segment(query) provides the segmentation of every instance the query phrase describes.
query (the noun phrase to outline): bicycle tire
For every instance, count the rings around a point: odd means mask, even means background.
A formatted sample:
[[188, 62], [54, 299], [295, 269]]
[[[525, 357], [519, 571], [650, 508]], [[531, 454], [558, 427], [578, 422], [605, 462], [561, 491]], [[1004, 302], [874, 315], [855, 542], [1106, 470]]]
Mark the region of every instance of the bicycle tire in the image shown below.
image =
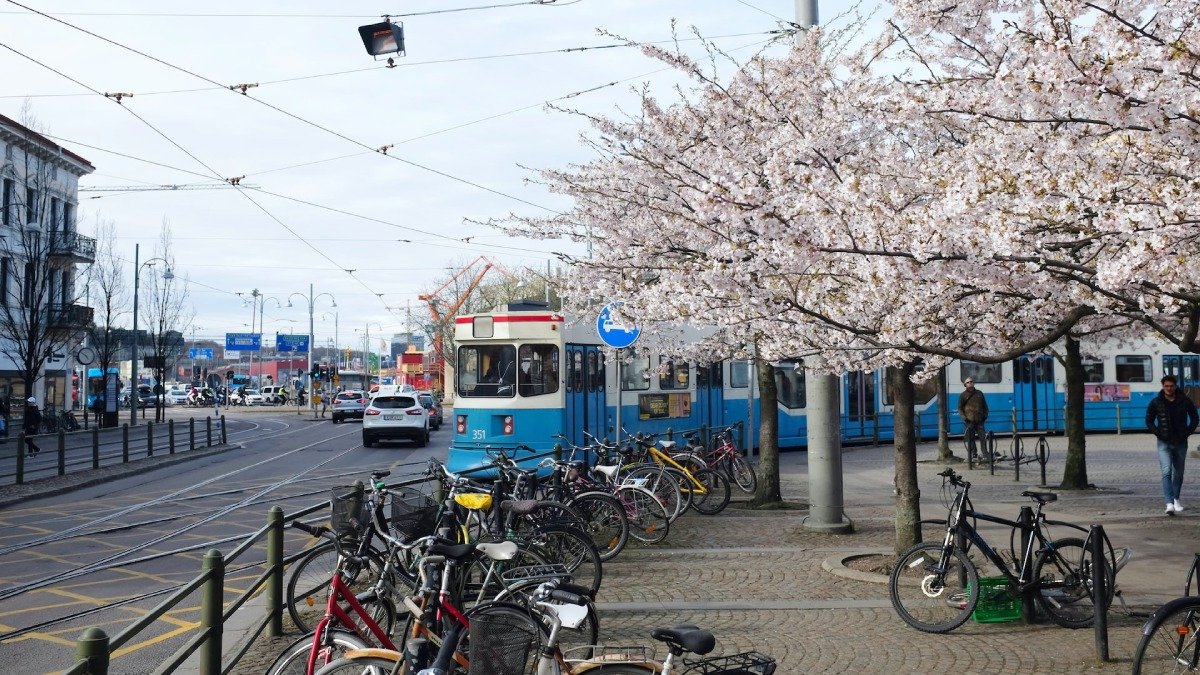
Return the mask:
[[743, 493], [751, 494], [755, 492], [757, 485], [757, 476], [754, 467], [743, 457], [739, 453], [726, 461], [726, 465], [730, 473], [730, 477]]
[[[312, 644], [316, 636], [315, 632], [309, 631], [286, 647], [265, 671], [265, 675], [306, 675], [307, 664]], [[325, 640], [327, 644], [326, 650], [318, 654], [317, 666], [322, 667], [340, 658], [347, 651], [354, 649], [364, 649], [370, 646], [355, 634], [346, 631], [331, 630], [326, 633]]]
[[693, 477], [699, 484], [705, 486], [703, 491], [695, 484], [690, 485], [692, 496], [692, 508], [704, 515], [716, 515], [725, 509], [731, 500], [731, 490], [729, 481], [724, 475], [711, 469], [704, 469], [693, 473]]
[[395, 652], [396, 658], [392, 659], [377, 655], [358, 655], [351, 657], [341, 658], [328, 664], [317, 671], [314, 675], [389, 675], [401, 657], [400, 652]]
[[595, 669], [589, 670], [588, 673], [598, 675], [652, 675], [661, 672], [650, 667], [639, 666], [634, 664], [607, 664]]
[[601, 562], [607, 562], [613, 559], [624, 549], [629, 537], [629, 521], [621, 504], [610, 494], [594, 491], [577, 494], [566, 503], [581, 519], [580, 529], [587, 533], [600, 554]]
[[629, 485], [617, 487], [613, 495], [622, 503], [630, 522], [630, 536], [645, 543], [657, 543], [663, 541], [669, 533], [670, 519], [665, 510], [654, 494], [645, 489]]
[[[1095, 606], [1093, 600], [1092, 568], [1094, 563], [1090, 550], [1086, 548], [1083, 540], [1076, 538], [1063, 538], [1050, 543], [1047, 547], [1039, 551], [1033, 567], [1033, 578], [1043, 582], [1051, 581], [1061, 583], [1061, 587], [1040, 589], [1035, 597], [1042, 611], [1058, 625], [1069, 628], [1084, 628], [1092, 625], [1095, 617]], [[1108, 562], [1104, 559], [1102, 572], [1105, 576], [1106, 597], [1105, 604], [1111, 603], [1114, 591], [1114, 575]]]
[[682, 470], [669, 466], [663, 470], [674, 479], [680, 498], [680, 502], [678, 510], [671, 519], [673, 523], [680, 516], [687, 512], [692, 506], [693, 494], [691, 490], [684, 489], [684, 487], [689, 481], [688, 474]]
[[[285, 600], [289, 615], [298, 629], [305, 632], [313, 630], [324, 614], [331, 579], [338, 560], [338, 552], [332, 542], [327, 542], [313, 548], [309, 554], [294, 564], [287, 584]], [[381, 557], [372, 550], [366, 554], [368, 561], [366, 569], [343, 569], [343, 575], [353, 593], [365, 592], [381, 575], [385, 566]]]
[[587, 534], [575, 527], [556, 525], [540, 527], [526, 537], [526, 544], [543, 556], [548, 562], [561, 564], [572, 573], [575, 583], [589, 588], [594, 596], [599, 589], [603, 579], [603, 564], [598, 551]]
[[1184, 597], [1168, 603], [1154, 613], [1143, 628], [1143, 634], [1134, 655], [1132, 675], [1148, 675], [1160, 673], [1176, 673], [1200, 670], [1200, 597]]
[[672, 522], [687, 509], [682, 503], [680, 487], [678, 482], [668, 469], [658, 464], [643, 464], [632, 468], [624, 474], [623, 480], [638, 485], [654, 494], [667, 513]]
[[956, 548], [951, 549], [952, 560], [947, 563], [947, 569], [941, 580], [927, 569], [942, 561], [943, 545], [939, 542], [923, 542], [909, 548], [898, 557], [889, 578], [889, 596], [893, 607], [904, 622], [920, 631], [932, 633], [946, 633], [962, 625], [974, 611], [979, 599], [979, 586], [977, 569], [964, 552]]

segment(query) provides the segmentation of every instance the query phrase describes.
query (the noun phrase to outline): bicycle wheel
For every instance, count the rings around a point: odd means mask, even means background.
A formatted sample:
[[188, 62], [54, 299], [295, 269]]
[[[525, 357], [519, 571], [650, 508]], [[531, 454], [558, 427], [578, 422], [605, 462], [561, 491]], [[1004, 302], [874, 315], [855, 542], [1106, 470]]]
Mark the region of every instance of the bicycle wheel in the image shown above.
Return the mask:
[[539, 528], [525, 537], [525, 543], [549, 562], [563, 565], [574, 577], [575, 583], [590, 588], [593, 595], [599, 590], [603, 577], [603, 566], [599, 553], [587, 534], [577, 528], [566, 526], [553, 525]]
[[316, 671], [316, 675], [387, 675], [391, 673], [401, 655], [396, 651], [394, 660], [377, 655], [342, 658], [332, 662]]
[[[315, 633], [310, 631], [286, 647], [266, 671], [266, 675], [305, 675], [309, 656]], [[370, 646], [351, 632], [337, 630], [329, 630], [325, 638], [325, 645], [318, 653], [316, 668], [320, 668], [340, 658], [348, 651], [354, 649], [364, 649]]]
[[751, 494], [755, 492], [757, 484], [757, 477], [753, 466], [743, 457], [739, 453], [726, 462], [726, 466], [730, 473], [731, 477], [740, 489], [745, 493]]
[[[1039, 552], [1034, 562], [1033, 577], [1043, 584], [1052, 584], [1051, 587], [1040, 589], [1036, 598], [1041, 608], [1055, 623], [1067, 628], [1083, 628], [1091, 625], [1095, 616], [1092, 576], [1095, 561], [1090, 550], [1085, 548], [1083, 540], [1076, 538], [1065, 538], [1051, 542]], [[1114, 576], [1107, 560], [1101, 560], [1102, 572], [1105, 576], [1107, 592], [1106, 605], [1112, 600], [1114, 589]]]
[[680, 486], [673, 475], [665, 468], [656, 464], [645, 464], [634, 467], [623, 475], [623, 481], [643, 488], [654, 494], [672, 521], [684, 512], [687, 508], [681, 504]]
[[[979, 596], [978, 574], [975, 566], [964, 553], [956, 548], [951, 551], [950, 560], [943, 560], [942, 544], [938, 542], [923, 542], [908, 549], [895, 561], [889, 580], [889, 594], [893, 606], [903, 621], [918, 630], [933, 633], [946, 633], [962, 625], [975, 609]], [[939, 575], [935, 570], [939, 563], [945, 563], [945, 572]]]
[[704, 469], [691, 474], [697, 483], [688, 483], [692, 493], [692, 507], [698, 512], [705, 515], [715, 515], [724, 510], [731, 500], [731, 489], [728, 479], [720, 473], [709, 469]]
[[585, 492], [572, 497], [568, 504], [582, 519], [580, 529], [587, 533], [598, 550], [602, 561], [606, 562], [616, 557], [626, 545], [629, 534], [629, 522], [622, 506], [612, 495], [600, 492]]
[[663, 469], [674, 479], [680, 498], [680, 502], [678, 510], [672, 518], [672, 522], [692, 507], [693, 491], [684, 488], [690, 481], [687, 474], [683, 470], [668, 466]]
[[1132, 673], [1136, 675], [1152, 675], [1162, 673], [1179, 673], [1192, 672], [1200, 669], [1200, 597], [1190, 597], [1174, 601], [1156, 611], [1143, 629], [1143, 635], [1135, 652]]
[[[524, 544], [519, 544], [519, 549], [514, 558], [506, 561], [494, 561], [480, 554], [476, 555], [470, 563], [461, 568], [458, 577], [457, 597], [464, 608], [491, 601], [504, 592], [512, 583], [524, 581], [530, 576], [549, 578], [554, 576], [552, 561], [548, 560], [537, 550]], [[569, 572], [562, 566], [558, 571], [560, 576], [569, 576]]]
[[[311, 632], [324, 614], [333, 573], [338, 561], [338, 554], [332, 542], [327, 542], [312, 549], [308, 555], [294, 564], [287, 586], [285, 600], [289, 614], [298, 629]], [[385, 564], [379, 555], [372, 551], [366, 555], [365, 565], [350, 558], [343, 566], [343, 579], [355, 594], [367, 591], [382, 574]]]
[[587, 672], [597, 675], [651, 675], [660, 672], [650, 667], [645, 667], [632, 664], [608, 664]]
[[618, 486], [613, 495], [622, 503], [630, 523], [630, 535], [644, 543], [657, 543], [665, 539], [669, 533], [670, 519], [666, 511], [654, 494], [645, 489], [629, 485]]

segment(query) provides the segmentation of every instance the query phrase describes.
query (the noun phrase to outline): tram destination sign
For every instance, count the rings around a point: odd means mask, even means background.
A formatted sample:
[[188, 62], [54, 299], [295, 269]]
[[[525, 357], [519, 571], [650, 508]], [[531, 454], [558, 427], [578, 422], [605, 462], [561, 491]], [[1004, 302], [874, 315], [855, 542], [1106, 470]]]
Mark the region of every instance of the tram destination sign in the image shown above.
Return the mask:
[[640, 335], [640, 330], [636, 325], [622, 323], [615, 315], [615, 310], [621, 303], [616, 301], [605, 305], [598, 314], [596, 327], [599, 337], [606, 345], [618, 349], [623, 349], [632, 346]]

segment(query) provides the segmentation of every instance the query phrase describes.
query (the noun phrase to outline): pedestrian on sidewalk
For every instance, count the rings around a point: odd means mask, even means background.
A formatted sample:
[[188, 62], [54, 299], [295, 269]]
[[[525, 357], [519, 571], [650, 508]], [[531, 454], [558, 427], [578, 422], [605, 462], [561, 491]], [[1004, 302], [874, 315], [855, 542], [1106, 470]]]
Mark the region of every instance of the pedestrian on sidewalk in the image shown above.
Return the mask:
[[27, 456], [33, 457], [40, 452], [40, 448], [36, 445], [33, 439], [39, 432], [42, 418], [41, 412], [37, 406], [37, 402], [35, 397], [29, 397], [26, 402], [24, 414], [24, 429], [26, 437], [25, 441], [27, 452]]
[[1195, 432], [1200, 421], [1195, 404], [1178, 390], [1175, 375], [1166, 375], [1161, 380], [1162, 389], [1148, 406], [1146, 414], [1146, 427], [1157, 437], [1157, 448], [1167, 515], [1183, 512], [1184, 508], [1179, 500], [1183, 479], [1188, 437]]
[[984, 431], [984, 424], [988, 416], [988, 407], [984, 394], [975, 388], [973, 378], [969, 377], [964, 381], [965, 389], [958, 400], [958, 412], [964, 424], [965, 441], [967, 445], [967, 451], [971, 457], [978, 457], [977, 446], [977, 439], [981, 444]]

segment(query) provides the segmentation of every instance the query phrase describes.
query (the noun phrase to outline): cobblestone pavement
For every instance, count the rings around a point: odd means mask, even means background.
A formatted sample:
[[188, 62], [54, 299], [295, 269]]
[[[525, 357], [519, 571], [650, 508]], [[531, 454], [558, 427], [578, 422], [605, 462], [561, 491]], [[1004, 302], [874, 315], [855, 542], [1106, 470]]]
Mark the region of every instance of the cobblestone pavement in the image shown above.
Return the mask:
[[[890, 607], [886, 584], [849, 579], [822, 569], [822, 562], [861, 552], [891, 551], [894, 539], [891, 447], [846, 449], [844, 459], [846, 511], [856, 525], [851, 535], [812, 532], [804, 527], [805, 509], [756, 512], [734, 506], [718, 517], [687, 516], [673, 525], [667, 546], [631, 548], [605, 567], [604, 585], [600, 593], [603, 643], [649, 645], [648, 631], [655, 626], [694, 622], [718, 635], [718, 651], [760, 650], [778, 658], [780, 674], [857, 671], [903, 673], [940, 672], [1128, 673], [1143, 618], [1114, 611], [1110, 618], [1110, 663], [1098, 662], [1093, 630], [1067, 630], [1048, 624], [967, 624], [948, 635], [926, 635], [906, 626]], [[1089, 477], [1100, 487], [1088, 492], [1059, 491], [1059, 501], [1046, 507], [1050, 517], [1084, 525], [1102, 522], [1115, 546], [1133, 546], [1136, 556], [1117, 578], [1122, 595], [1140, 616], [1182, 592], [1188, 567], [1200, 544], [1200, 508], [1172, 518], [1162, 513], [1157, 462], [1150, 436], [1089, 436]], [[955, 467], [973, 483], [972, 494], [976, 509], [1012, 518], [1027, 500], [1018, 493], [1037, 484], [1036, 465], [1025, 467], [1023, 482], [1013, 482], [1010, 467], [992, 477], [985, 468], [968, 471], [964, 463]], [[920, 470], [924, 518], [945, 516], [933, 445], [922, 445]], [[801, 504], [807, 497], [805, 454], [788, 452], [782, 459], [785, 498]], [[233, 673], [262, 673], [287, 640], [259, 640]], [[1061, 477], [1065, 440], [1051, 439], [1050, 482]], [[1000, 547], [1008, 544], [1007, 530], [985, 529], [984, 534]], [[1185, 483], [1184, 503], [1195, 491], [1193, 478]]]

